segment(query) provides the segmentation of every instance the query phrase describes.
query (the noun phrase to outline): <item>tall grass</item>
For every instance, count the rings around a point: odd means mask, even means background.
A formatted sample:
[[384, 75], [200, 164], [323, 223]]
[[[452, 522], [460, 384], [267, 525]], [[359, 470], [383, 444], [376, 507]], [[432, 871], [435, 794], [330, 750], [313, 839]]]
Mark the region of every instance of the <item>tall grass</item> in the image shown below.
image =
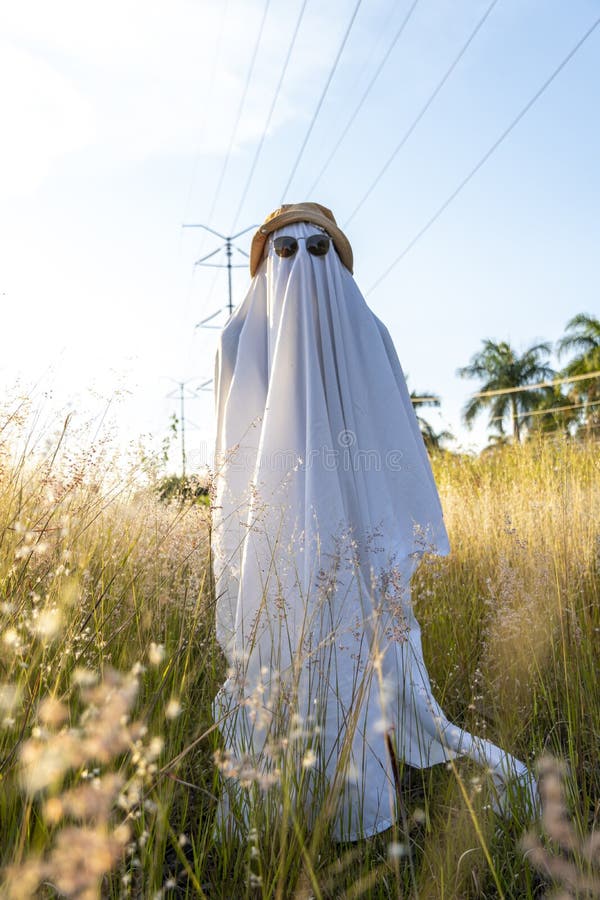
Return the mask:
[[[508, 821], [493, 815], [483, 774], [465, 760], [424, 771], [402, 768], [401, 814], [397, 827], [368, 841], [346, 846], [332, 843], [324, 823], [308, 825], [288, 804], [290, 783], [285, 774], [268, 787], [249, 777], [257, 824], [241, 839], [214, 820], [216, 804], [226, 771], [240, 778], [240, 770], [228, 767], [211, 713], [212, 699], [226, 672], [213, 632], [214, 597], [209, 558], [210, 509], [199, 504], [159, 503], [141, 460], [120, 475], [109, 446], [100, 440], [78, 451], [69, 446], [69, 430], [32, 455], [22, 439], [28, 422], [8, 410], [0, 437], [0, 813], [3, 896], [295, 898], [323, 897], [526, 898], [541, 896], [553, 882], [575, 895], [562, 867], [543, 864], [563, 853], [552, 837], [518, 815]], [[598, 668], [600, 661], [600, 459], [597, 445], [545, 440], [475, 458], [440, 455], [433, 460], [452, 544], [450, 558], [427, 558], [414, 578], [413, 589], [428, 668], [443, 709], [454, 722], [490, 739], [531, 764], [545, 753], [564, 760], [565, 815], [582, 846], [594, 831], [600, 797]], [[279, 797], [284, 800], [284, 819], [269, 816]], [[574, 861], [581, 870], [587, 844]]]

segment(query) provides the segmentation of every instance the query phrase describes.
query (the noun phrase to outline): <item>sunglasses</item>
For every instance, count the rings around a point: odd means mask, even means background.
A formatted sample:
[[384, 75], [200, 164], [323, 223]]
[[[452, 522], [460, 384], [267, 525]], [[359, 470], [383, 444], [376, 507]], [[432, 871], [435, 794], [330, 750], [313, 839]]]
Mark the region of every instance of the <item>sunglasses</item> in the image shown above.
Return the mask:
[[298, 249], [298, 241], [303, 239], [306, 243], [306, 250], [313, 256], [319, 257], [326, 255], [330, 247], [331, 242], [329, 236], [323, 232], [318, 234], [313, 234], [307, 237], [295, 237], [283, 235], [272, 239], [273, 246], [276, 254], [281, 258], [289, 258], [294, 256]]

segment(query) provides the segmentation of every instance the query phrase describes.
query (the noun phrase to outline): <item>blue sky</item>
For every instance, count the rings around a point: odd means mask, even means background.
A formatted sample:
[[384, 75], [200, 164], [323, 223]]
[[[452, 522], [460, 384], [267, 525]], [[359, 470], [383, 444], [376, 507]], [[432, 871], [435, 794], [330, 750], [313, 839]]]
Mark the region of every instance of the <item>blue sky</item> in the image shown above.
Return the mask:
[[[212, 375], [217, 330], [193, 329], [197, 322], [226, 305], [226, 279], [223, 271], [195, 268], [194, 261], [218, 245], [181, 224], [201, 221], [224, 233], [232, 228], [302, 2], [271, 3], [237, 130], [233, 131], [265, 5], [264, 0], [75, 3], [26, 0], [0, 10], [0, 107], [4, 134], [0, 149], [0, 291], [3, 308], [1, 383], [38, 384], [47, 408], [73, 408], [81, 420], [96, 417], [117, 390], [110, 414], [122, 444], [143, 434], [159, 445], [176, 405], [165, 397], [174, 387], [169, 378], [200, 384]], [[599, 314], [600, 176], [600, 27], [437, 222], [371, 294], [366, 292], [497, 138], [600, 13], [599, 1], [499, 0], [460, 63], [371, 196], [345, 229], [354, 249], [356, 278], [372, 309], [389, 327], [411, 387], [440, 394], [442, 411], [428, 413], [434, 425], [451, 429], [463, 447], [485, 444], [485, 419], [470, 433], [461, 425], [460, 412], [474, 385], [455, 376], [485, 339], [509, 340], [520, 350], [539, 339], [557, 340], [570, 316], [581, 311]], [[480, 0], [420, 0], [364, 106], [315, 191], [306, 196], [411, 4], [405, 0], [363, 0], [329, 89], [285, 201], [315, 200], [329, 206], [344, 224], [488, 6]], [[236, 229], [260, 222], [279, 202], [357, 0], [308, 1], [274, 114]], [[210, 390], [188, 403], [192, 465], [209, 459], [213, 437], [213, 400]], [[240, 268], [234, 278], [234, 302], [242, 300], [250, 275]], [[222, 190], [214, 195], [231, 144]]]

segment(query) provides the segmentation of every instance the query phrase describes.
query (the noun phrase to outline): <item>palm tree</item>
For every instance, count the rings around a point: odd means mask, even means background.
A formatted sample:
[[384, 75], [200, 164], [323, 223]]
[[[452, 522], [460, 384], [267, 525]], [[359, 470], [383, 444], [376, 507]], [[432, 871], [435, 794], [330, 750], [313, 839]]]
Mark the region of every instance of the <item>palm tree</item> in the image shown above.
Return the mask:
[[[580, 375], [600, 371], [600, 319], [585, 313], [575, 315], [567, 324], [565, 336], [559, 340], [557, 347], [559, 355], [572, 351], [577, 352], [561, 373], [567, 376]], [[571, 392], [574, 402], [583, 403], [583, 415], [586, 429], [590, 432], [596, 428], [600, 428], [600, 377], [573, 383]]]
[[[458, 376], [466, 378], [478, 378], [482, 380], [480, 393], [519, 388], [552, 378], [556, 373], [543, 359], [550, 354], [551, 346], [547, 341], [530, 346], [521, 356], [506, 342], [495, 342], [486, 338], [483, 342], [483, 349], [474, 355], [468, 365], [457, 370]], [[527, 413], [536, 407], [540, 395], [534, 390], [523, 390], [499, 393], [488, 396], [473, 396], [464, 407], [463, 416], [466, 425], [471, 426], [476, 416], [486, 408], [490, 408], [490, 425], [498, 431], [500, 435], [504, 435], [504, 420], [508, 415], [512, 421], [513, 439], [519, 443], [521, 439], [521, 424], [528, 424]]]
[[419, 413], [420, 408], [424, 406], [439, 408], [441, 404], [439, 396], [430, 392], [420, 394], [413, 390], [410, 393], [410, 397], [424, 442], [428, 450], [437, 449], [442, 449], [442, 442], [454, 439], [452, 433], [446, 430], [440, 432], [436, 432], [432, 425], [423, 417]]
[[529, 434], [545, 435], [555, 432], [561, 432], [566, 439], [571, 437], [573, 428], [581, 418], [581, 410], [573, 407], [576, 401], [570, 392], [565, 393], [562, 387], [555, 384], [540, 389], [537, 404], [529, 423]]

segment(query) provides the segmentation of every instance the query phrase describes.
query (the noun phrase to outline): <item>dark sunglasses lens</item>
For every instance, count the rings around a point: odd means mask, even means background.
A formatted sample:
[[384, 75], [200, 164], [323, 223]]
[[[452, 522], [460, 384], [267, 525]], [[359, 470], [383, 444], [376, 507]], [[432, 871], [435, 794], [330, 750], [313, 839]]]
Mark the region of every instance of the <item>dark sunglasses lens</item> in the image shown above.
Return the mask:
[[326, 235], [311, 235], [306, 242], [307, 251], [315, 256], [323, 256], [328, 252], [330, 245], [330, 238]]
[[282, 236], [275, 238], [273, 242], [275, 251], [279, 257], [286, 258], [293, 256], [296, 252], [298, 248], [298, 243], [295, 238], [286, 236]]

